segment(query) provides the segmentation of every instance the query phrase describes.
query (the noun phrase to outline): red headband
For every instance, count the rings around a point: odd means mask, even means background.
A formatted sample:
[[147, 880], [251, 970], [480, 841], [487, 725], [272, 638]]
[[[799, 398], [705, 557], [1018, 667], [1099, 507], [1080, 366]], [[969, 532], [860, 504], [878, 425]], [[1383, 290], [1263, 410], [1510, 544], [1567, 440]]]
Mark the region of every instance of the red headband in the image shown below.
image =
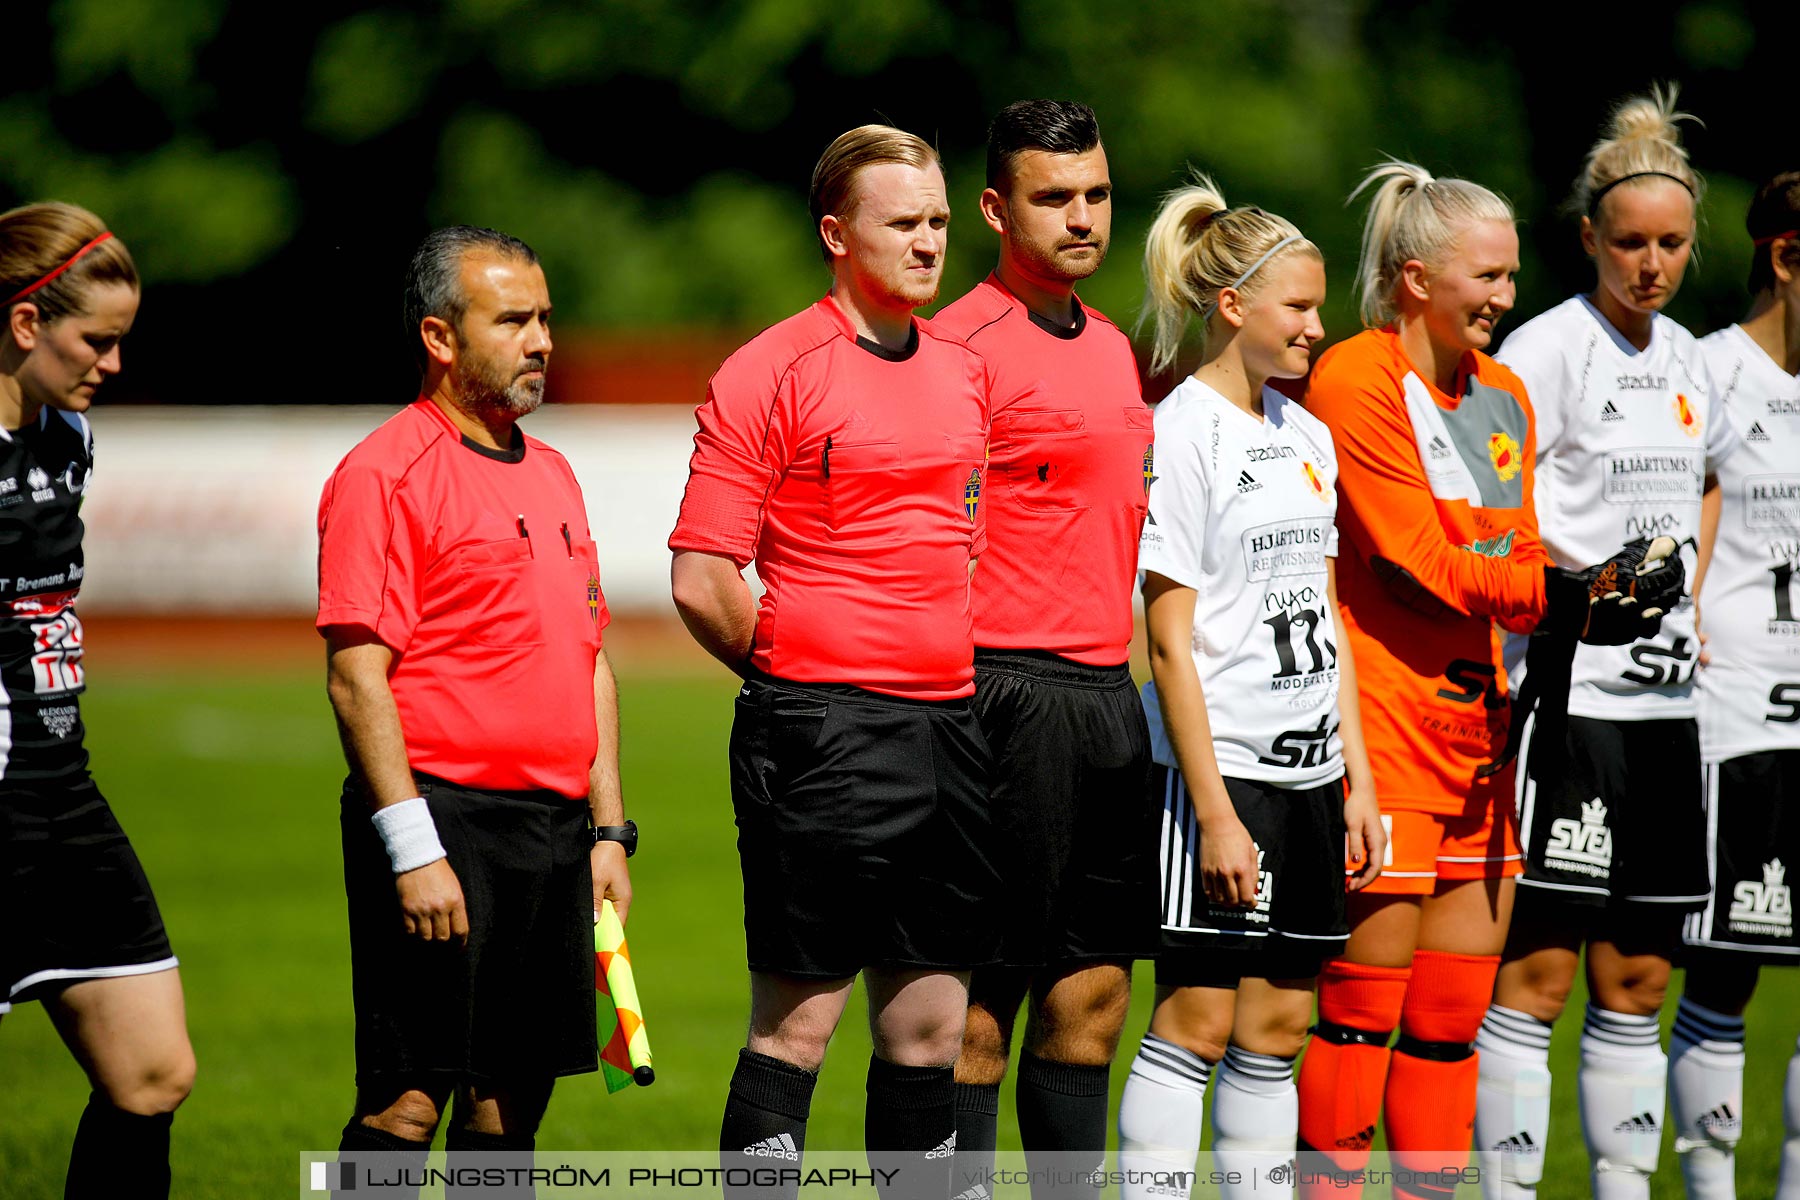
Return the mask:
[[9, 306], [52, 282], [69, 269], [87, 253], [95, 247], [113, 236], [112, 231], [104, 231], [83, 245], [59, 266], [38, 280], [9, 297], [4, 303]]
[[1770, 244], [1777, 240], [1793, 240], [1800, 236], [1800, 229], [1794, 229], [1752, 240], [1754, 245], [1758, 246]]

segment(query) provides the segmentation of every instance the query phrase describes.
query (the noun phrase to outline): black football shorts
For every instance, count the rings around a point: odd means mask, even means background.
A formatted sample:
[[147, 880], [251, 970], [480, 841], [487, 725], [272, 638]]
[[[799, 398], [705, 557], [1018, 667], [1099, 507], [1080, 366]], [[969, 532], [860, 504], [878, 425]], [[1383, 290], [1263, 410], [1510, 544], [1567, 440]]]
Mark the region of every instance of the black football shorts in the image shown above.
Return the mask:
[[1704, 767], [1708, 865], [1712, 887], [1704, 909], [1687, 917], [1683, 941], [1691, 947], [1747, 953], [1773, 965], [1800, 962], [1790, 870], [1800, 867], [1800, 750], [1756, 752]]
[[995, 759], [991, 805], [1001, 889], [997, 908], [1003, 936], [1000, 959], [1008, 967], [1035, 968], [1048, 964], [1152, 958], [1158, 949], [1156, 831], [1161, 809], [1147, 791], [1151, 747], [1144, 711], [1128, 666], [1093, 667], [1045, 653], [977, 650], [974, 709]]
[[0, 915], [0, 1013], [12, 1004], [37, 999], [84, 980], [154, 973], [177, 966], [151, 886], [132, 846], [93, 779], [83, 772], [68, 777], [0, 783]]
[[457, 1083], [540, 1079], [598, 1070], [589, 822], [587, 804], [550, 792], [483, 792], [422, 775], [417, 780], [463, 893], [470, 927], [468, 945], [430, 942], [406, 933], [389, 859], [358, 785], [347, 781], [342, 797], [341, 818], [356, 1024], [356, 1078], [359, 1086], [390, 1086], [414, 1079]]
[[1614, 721], [1570, 715], [1563, 747], [1546, 746], [1536, 735], [1535, 721], [1528, 723], [1522, 753], [1521, 841], [1526, 853], [1526, 871], [1519, 881], [1537, 905], [1548, 902], [1590, 907], [1652, 905], [1672, 914], [1699, 908], [1709, 895], [1698, 727], [1693, 719]]
[[848, 685], [797, 684], [766, 677], [745, 681], [737, 698], [728, 759], [743, 880], [747, 955], [750, 970], [820, 980], [852, 977], [865, 967], [963, 970], [993, 962], [999, 938], [993, 908], [997, 890], [987, 806], [990, 755], [968, 700], [929, 702], [881, 695]]
[[1202, 890], [1201, 833], [1191, 798], [1178, 769], [1159, 765], [1152, 770], [1151, 788], [1161, 807], [1162, 946], [1157, 958], [1156, 981], [1163, 986], [1235, 987], [1241, 978], [1300, 979], [1316, 977], [1325, 960], [1342, 952], [1348, 935], [1345, 880], [1346, 832], [1343, 779], [1312, 788], [1286, 789], [1264, 782], [1225, 777], [1224, 782], [1238, 816], [1256, 844], [1259, 858], [1259, 886], [1256, 906], [1244, 909], [1211, 902]]

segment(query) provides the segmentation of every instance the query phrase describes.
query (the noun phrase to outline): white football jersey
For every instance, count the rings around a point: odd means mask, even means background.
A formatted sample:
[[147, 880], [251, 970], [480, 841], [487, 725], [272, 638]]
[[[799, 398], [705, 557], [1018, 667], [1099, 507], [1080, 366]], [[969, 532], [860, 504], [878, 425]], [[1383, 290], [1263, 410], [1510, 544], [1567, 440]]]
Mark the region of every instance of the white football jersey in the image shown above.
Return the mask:
[[[1576, 296], [1526, 323], [1507, 339], [1496, 357], [1524, 380], [1537, 417], [1535, 501], [1541, 539], [1552, 559], [1565, 568], [1582, 569], [1609, 558], [1628, 540], [1666, 535], [1680, 543], [1690, 578], [1695, 567], [1704, 481], [1737, 445], [1729, 423], [1714, 419], [1714, 393], [1695, 339], [1686, 329], [1659, 313], [1653, 318], [1650, 346], [1639, 352], [1584, 297]], [[1686, 598], [1664, 617], [1659, 635], [1624, 646], [1580, 646], [1575, 659], [1568, 710], [1572, 715], [1611, 720], [1690, 718], [1698, 713], [1693, 681], [1699, 650], [1692, 599]], [[1526, 638], [1514, 635], [1506, 647], [1508, 677], [1521, 680]]]
[[[1318, 787], [1344, 774], [1336, 699], [1338, 631], [1327, 591], [1326, 558], [1336, 556], [1337, 466], [1329, 430], [1302, 406], [1270, 388], [1263, 391], [1264, 419], [1259, 420], [1190, 376], [1155, 409], [1156, 458], [1147, 519], [1140, 540], [1139, 565], [1197, 592], [1191, 649], [1206, 701], [1215, 752], [1222, 775], [1294, 788]], [[1156, 763], [1177, 767], [1153, 681], [1142, 691]]]
[[1739, 448], [1720, 472], [1721, 518], [1701, 596], [1701, 619], [1709, 637], [1710, 664], [1700, 671], [1702, 752], [1709, 763], [1763, 751], [1800, 749], [1800, 379], [1785, 372], [1735, 324], [1703, 338], [1699, 345], [1720, 396], [1716, 410], [1742, 440]]

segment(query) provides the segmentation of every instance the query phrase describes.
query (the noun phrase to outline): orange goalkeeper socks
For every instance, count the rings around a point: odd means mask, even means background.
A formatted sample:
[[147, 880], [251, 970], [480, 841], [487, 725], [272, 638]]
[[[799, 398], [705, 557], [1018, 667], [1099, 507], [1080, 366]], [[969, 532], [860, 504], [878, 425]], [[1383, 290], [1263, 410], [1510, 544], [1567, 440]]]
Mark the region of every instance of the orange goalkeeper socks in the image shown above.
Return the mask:
[[[1327, 963], [1319, 979], [1319, 1024], [1307, 1048], [1299, 1076], [1300, 1149], [1319, 1153], [1339, 1171], [1357, 1171], [1367, 1164], [1389, 1069], [1388, 1039], [1400, 1018], [1411, 968], [1374, 966], [1338, 959]], [[1299, 1194], [1302, 1200], [1316, 1196], [1355, 1197], [1361, 1187], [1344, 1187], [1340, 1181], [1308, 1182], [1303, 1172]]]

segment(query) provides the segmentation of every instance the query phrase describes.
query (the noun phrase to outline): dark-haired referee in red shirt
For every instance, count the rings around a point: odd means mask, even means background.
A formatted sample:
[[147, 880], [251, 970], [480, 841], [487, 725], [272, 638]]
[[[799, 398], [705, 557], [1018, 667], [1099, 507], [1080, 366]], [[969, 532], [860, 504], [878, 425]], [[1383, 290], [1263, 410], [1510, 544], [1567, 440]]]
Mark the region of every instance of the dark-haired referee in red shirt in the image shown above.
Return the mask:
[[[746, 679], [737, 699], [729, 760], [742, 866], [752, 1014], [722, 1121], [721, 1158], [726, 1168], [799, 1164], [815, 1077], [859, 971], [868, 989], [874, 1049], [868, 1072], [866, 1142], [872, 1161], [902, 1165], [901, 1194], [946, 1198], [955, 1144], [952, 1065], [960, 1049], [968, 968], [991, 961], [995, 942], [984, 914], [996, 883], [988, 858], [988, 754], [968, 701], [973, 689], [969, 574], [982, 547], [987, 378], [980, 357], [911, 314], [936, 299], [949, 211], [937, 154], [915, 135], [873, 124], [839, 136], [813, 172], [811, 208], [833, 287], [817, 304], [757, 336], [719, 368], [702, 408], [681, 516], [672, 537], [674, 600], [698, 642]], [[757, 606], [740, 572], [753, 561], [767, 590]], [[758, 1191], [792, 1196], [794, 1183]]]
[[403, 312], [424, 375], [420, 397], [351, 450], [328, 482], [320, 505], [320, 628], [329, 645], [329, 691], [351, 769], [341, 808], [356, 1020], [357, 1104], [340, 1149], [405, 1155], [420, 1165], [450, 1097], [457, 1103], [447, 1150], [528, 1154], [556, 1076], [597, 1070], [591, 921], [604, 897], [625, 917], [631, 896], [626, 862], [637, 830], [624, 820], [618, 772], [616, 688], [600, 640], [608, 616], [581, 492], [565, 459], [516, 425], [540, 404], [550, 344], [548, 287], [535, 255], [522, 241], [462, 225], [431, 233], [412, 258]]
[[[1153, 465], [1151, 413], [1144, 404], [1131, 345], [1120, 329], [1076, 298], [1074, 287], [1101, 266], [1110, 236], [1112, 187], [1095, 115], [1085, 104], [1030, 99], [1004, 107], [991, 124], [982, 212], [1001, 238], [997, 271], [933, 319], [982, 354], [992, 373], [987, 552], [974, 582], [976, 712], [996, 760], [992, 798], [1001, 876], [1002, 964], [975, 971], [957, 1083], [958, 1151], [993, 1159], [999, 1094], [1020, 1003], [1030, 1000], [1016, 1093], [1020, 1133], [1032, 1167], [1099, 1169], [1105, 1156], [1109, 1072], [1129, 1003], [1131, 961], [1156, 953], [1159, 929], [1156, 811], [1147, 801], [1150, 736], [1128, 665], [1136, 555]], [[1034, 1192], [1070, 1195], [1093, 1188], [1047, 1187], [1034, 1176]], [[981, 1176], [967, 1161], [958, 1175]]]

